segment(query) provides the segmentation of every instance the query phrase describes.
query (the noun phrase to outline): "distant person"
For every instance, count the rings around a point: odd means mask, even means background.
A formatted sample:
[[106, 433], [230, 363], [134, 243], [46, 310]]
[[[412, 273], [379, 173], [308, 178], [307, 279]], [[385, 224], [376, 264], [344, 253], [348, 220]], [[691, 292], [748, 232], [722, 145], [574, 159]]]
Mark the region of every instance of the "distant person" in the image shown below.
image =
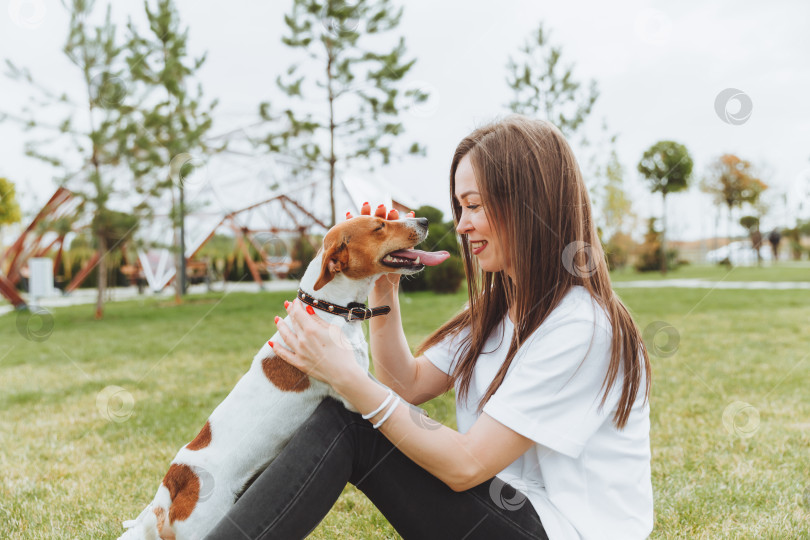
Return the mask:
[[779, 255], [779, 246], [781, 239], [781, 234], [777, 228], [776, 228], [771, 231], [767, 237], [772, 249], [773, 257], [774, 262], [778, 261]]

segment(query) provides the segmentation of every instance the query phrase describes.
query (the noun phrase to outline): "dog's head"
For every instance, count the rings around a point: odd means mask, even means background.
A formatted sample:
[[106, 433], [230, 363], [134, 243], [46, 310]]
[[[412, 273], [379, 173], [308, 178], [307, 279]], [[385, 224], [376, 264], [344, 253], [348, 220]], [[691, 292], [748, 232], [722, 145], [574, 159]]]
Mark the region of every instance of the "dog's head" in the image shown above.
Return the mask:
[[439, 264], [450, 256], [446, 251], [428, 252], [412, 249], [428, 236], [428, 220], [424, 218], [408, 218], [397, 220], [388, 220], [378, 217], [361, 215], [338, 224], [328, 231], [323, 242], [321, 273], [313, 288], [318, 290], [328, 283], [340, 272], [350, 279], [360, 279], [386, 273], [414, 274], [428, 266]]

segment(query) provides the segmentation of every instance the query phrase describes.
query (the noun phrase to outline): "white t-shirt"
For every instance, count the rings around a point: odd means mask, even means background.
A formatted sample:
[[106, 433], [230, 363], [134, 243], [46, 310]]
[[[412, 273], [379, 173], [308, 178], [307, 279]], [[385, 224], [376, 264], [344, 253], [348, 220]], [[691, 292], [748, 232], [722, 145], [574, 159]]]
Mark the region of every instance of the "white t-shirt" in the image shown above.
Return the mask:
[[[483, 412], [536, 444], [496, 476], [526, 494], [541, 520], [550, 539], [640, 539], [649, 536], [653, 523], [653, 498], [651, 482], [649, 432], [649, 408], [644, 402], [643, 381], [624, 430], [617, 430], [612, 421], [621, 391], [621, 372], [602, 410], [597, 410], [604, 391], [601, 387], [610, 361], [612, 332], [607, 315], [582, 286], [575, 286], [522, 346], [513, 360], [502, 384], [484, 407]], [[467, 403], [456, 402], [458, 431], [465, 434], [478, 418], [477, 405], [506, 357], [515, 327], [506, 315], [489, 338], [475, 366]], [[469, 330], [463, 330], [457, 338], [448, 338], [423, 353], [442, 372], [452, 373], [453, 360], [459, 349], [459, 341]], [[520, 504], [514, 499], [499, 502], [505, 509]]]

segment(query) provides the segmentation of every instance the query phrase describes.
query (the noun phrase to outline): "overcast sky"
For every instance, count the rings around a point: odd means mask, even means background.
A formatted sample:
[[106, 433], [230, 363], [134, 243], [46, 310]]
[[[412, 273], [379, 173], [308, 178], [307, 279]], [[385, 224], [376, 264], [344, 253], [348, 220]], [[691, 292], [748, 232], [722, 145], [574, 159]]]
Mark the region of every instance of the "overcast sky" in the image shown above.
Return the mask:
[[[380, 172], [407, 191], [416, 201], [449, 210], [448, 169], [455, 146], [470, 130], [506, 112], [509, 91], [505, 83], [505, 62], [542, 20], [551, 31], [551, 41], [563, 48], [563, 61], [575, 64], [575, 75], [581, 80], [596, 79], [601, 93], [590, 124], [595, 133], [604, 117], [611, 131], [619, 134], [618, 148], [638, 215], [660, 215], [661, 198], [648, 195], [635, 169], [644, 150], [660, 139], [671, 139], [685, 144], [695, 160], [695, 185], [709, 163], [722, 153], [735, 153], [761, 167], [764, 181], [772, 186], [774, 209], [765, 227], [790, 225], [797, 215], [810, 219], [809, 194], [810, 166], [810, 3], [803, 0], [767, 2], [631, 1], [610, 2], [411, 0], [406, 5], [400, 30], [416, 63], [408, 81], [434, 93], [428, 105], [404, 117], [408, 139], [415, 138], [428, 148], [428, 157], [399, 160]], [[183, 20], [190, 28], [191, 50], [196, 54], [208, 51], [208, 60], [199, 75], [207, 96], [220, 98], [214, 133], [255, 122], [258, 102], [279, 96], [274, 84], [275, 76], [289, 65], [290, 52], [280, 43], [284, 16], [292, 2], [181, 0], [177, 2]], [[61, 52], [69, 20], [60, 2], [6, 0], [7, 11], [0, 13], [0, 56], [30, 69], [35, 76], [58, 90], [78, 93], [81, 88], [77, 73]], [[26, 135], [17, 125], [0, 123], [0, 174], [15, 182], [25, 212], [40, 207], [54, 189], [54, 169], [22, 155]], [[694, 190], [668, 199], [670, 238], [693, 239], [713, 233], [716, 213], [707, 197]], [[714, 108], [717, 95], [730, 88], [743, 92], [742, 101], [731, 100], [725, 111], [733, 117], [749, 98], [752, 112], [743, 123], [724, 121]], [[4, 78], [0, 80], [0, 109], [18, 109], [30, 90]], [[142, 21], [142, 1], [116, 1], [114, 17], [123, 23], [128, 15]], [[719, 232], [726, 232], [724, 216]]]

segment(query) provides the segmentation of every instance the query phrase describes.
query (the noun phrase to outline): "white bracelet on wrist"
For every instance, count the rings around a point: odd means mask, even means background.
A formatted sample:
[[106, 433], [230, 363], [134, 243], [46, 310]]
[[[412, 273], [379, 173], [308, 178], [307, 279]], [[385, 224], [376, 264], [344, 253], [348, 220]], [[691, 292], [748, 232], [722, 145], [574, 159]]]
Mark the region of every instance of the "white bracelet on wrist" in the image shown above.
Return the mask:
[[393, 403], [379, 422], [373, 425], [373, 429], [378, 429], [392, 414], [399, 404], [401, 400], [397, 395]]
[[368, 420], [373, 417], [384, 409], [390, 402], [394, 398], [394, 394], [393, 390], [389, 389], [388, 394], [386, 398], [378, 408], [371, 412], [362, 416], [363, 419]]

